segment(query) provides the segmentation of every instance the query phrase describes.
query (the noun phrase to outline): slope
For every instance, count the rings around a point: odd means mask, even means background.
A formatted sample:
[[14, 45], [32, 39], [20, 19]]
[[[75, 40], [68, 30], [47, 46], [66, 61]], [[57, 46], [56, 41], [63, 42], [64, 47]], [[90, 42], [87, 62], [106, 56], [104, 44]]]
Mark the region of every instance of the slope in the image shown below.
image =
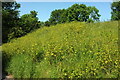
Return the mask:
[[119, 76], [119, 72], [118, 70], [120, 66], [119, 62], [120, 58], [118, 58], [118, 24], [117, 20], [112, 22], [106, 22], [94, 23], [74, 22], [68, 23], [55, 25], [55, 26], [48, 27], [44, 27], [33, 32], [25, 36], [12, 41], [3, 45], [2, 48], [4, 58], [4, 62], [6, 66], [5, 69], [9, 74], [13, 74], [15, 78], [44, 78], [96, 78], [115, 78]]

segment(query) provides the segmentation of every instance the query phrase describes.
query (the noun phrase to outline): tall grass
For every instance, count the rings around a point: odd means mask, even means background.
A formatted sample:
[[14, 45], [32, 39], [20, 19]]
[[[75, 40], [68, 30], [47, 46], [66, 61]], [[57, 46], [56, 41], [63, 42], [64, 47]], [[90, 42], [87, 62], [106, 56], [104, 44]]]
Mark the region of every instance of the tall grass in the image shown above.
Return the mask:
[[[119, 77], [120, 61], [118, 49], [118, 24], [117, 20], [112, 22], [91, 23], [78, 22], [74, 22], [62, 24], [59, 24], [54, 26], [48, 27], [44, 27], [33, 32], [23, 37], [17, 39], [5, 44], [2, 46], [3, 50], [1, 50], [5, 53], [3, 53], [4, 57], [6, 57], [4, 61], [7, 61], [4, 63], [9, 63], [5, 69], [9, 74], [13, 74], [15, 78], [21, 78], [19, 77], [25, 78], [26, 76], [20, 74], [23, 73], [27, 75], [28, 74], [27, 78], [115, 78]], [[31, 70], [27, 70], [25, 67], [23, 68], [19, 66], [26, 65], [24, 64], [29, 65], [30, 69]], [[29, 58], [27, 59], [23, 59], [26, 57], [20, 57], [19, 55], [25, 56], [26, 54]], [[21, 68], [26, 70], [26, 72], [20, 71], [22, 69]], [[28, 60], [28, 63], [26, 62], [27, 63], [23, 62]], [[33, 64], [34, 65], [31, 65], [31, 60]], [[33, 69], [32, 71], [31, 66]], [[16, 70], [20, 69], [19, 71]], [[32, 73], [32, 75], [29, 74]], [[17, 55], [19, 56], [14, 56]], [[21, 59], [23, 60], [18, 60]]]

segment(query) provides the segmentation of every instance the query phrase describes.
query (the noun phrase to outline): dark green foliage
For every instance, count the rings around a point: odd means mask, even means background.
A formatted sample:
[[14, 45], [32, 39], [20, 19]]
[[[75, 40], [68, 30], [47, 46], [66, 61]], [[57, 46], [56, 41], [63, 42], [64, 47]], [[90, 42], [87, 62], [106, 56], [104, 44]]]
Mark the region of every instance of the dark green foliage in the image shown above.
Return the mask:
[[85, 21], [86, 23], [87, 19], [88, 17], [89, 19], [89, 14], [86, 8], [87, 8], [86, 5], [82, 4], [81, 5], [77, 4], [72, 5], [69, 9], [68, 7], [68, 20], [69, 22], [74, 21], [82, 21], [80, 22]]
[[20, 8], [20, 4], [18, 4], [15, 2], [2, 2], [2, 35], [3, 33], [2, 37], [3, 41], [2, 39], [3, 43], [6, 42], [7, 42], [8, 38], [8, 34], [10, 33], [10, 29], [18, 25], [18, 21], [19, 19], [18, 14], [19, 16], [19, 12], [20, 11], [16, 10]]
[[87, 22], [90, 18], [93, 22], [95, 21], [99, 21], [99, 17], [102, 15], [98, 14], [99, 12], [100, 11], [96, 8], [94, 7], [90, 7], [89, 5], [88, 9], [89, 13], [89, 19], [87, 19]]
[[21, 17], [19, 21], [19, 24], [17, 28], [17, 26], [11, 29], [11, 33], [9, 35], [9, 39], [15, 38], [16, 37], [20, 37], [30, 32], [35, 29], [39, 28], [40, 24], [40, 22], [38, 22], [38, 18], [35, 16], [37, 16], [37, 12], [35, 11], [31, 11], [30, 14], [26, 14], [22, 16]]
[[44, 24], [44, 26], [50, 26], [51, 25], [50, 21], [46, 21]]
[[52, 11], [51, 14], [49, 21], [52, 25], [60, 23], [62, 23], [74, 21], [86, 22], [90, 22], [99, 21], [99, 17], [102, 15], [99, 14], [99, 10], [97, 8], [89, 6], [87, 7], [86, 5], [82, 4], [75, 4], [73, 5], [67, 9], [60, 9]]
[[16, 10], [20, 8], [20, 4], [19, 4], [15, 2], [5, 2], [3, 3], [2, 4], [2, 35], [3, 33], [2, 37], [3, 37], [2, 39], [3, 43], [7, 42], [14, 38], [17, 38], [23, 36], [32, 31], [40, 27], [41, 25], [41, 23], [36, 16], [37, 16], [37, 12], [35, 11], [30, 11], [30, 14], [26, 14], [19, 18], [19, 12], [20, 11]]
[[18, 27], [14, 27], [10, 29], [10, 33], [8, 35], [8, 41], [12, 40], [11, 39], [20, 37], [25, 35], [26, 34], [22, 29], [22, 27], [16, 26]]
[[39, 24], [42, 28], [45, 24], [46, 23], [41, 21], [41, 23], [39, 20]]
[[37, 16], [37, 12], [35, 11], [31, 11], [30, 14], [26, 14], [22, 16], [21, 16], [20, 20], [21, 24], [20, 26], [22, 27], [23, 31], [27, 33], [35, 29], [39, 28], [39, 24], [38, 19], [36, 16]]
[[52, 23], [50, 24], [54, 24], [66, 22], [67, 15], [65, 15], [66, 11], [65, 9], [57, 9], [59, 10], [55, 10], [51, 12], [51, 15], [49, 21]]
[[38, 22], [38, 18], [35, 16], [37, 16], [37, 12], [35, 11], [30, 11], [30, 14], [25, 14], [20, 17], [19, 21], [18, 25], [19, 24], [18, 26], [14, 27], [10, 30], [10, 34], [8, 35], [9, 39], [10, 40], [14, 38], [17, 38], [23, 36], [32, 31], [40, 27], [41, 24], [39, 20]]
[[99, 13], [99, 10], [97, 8], [89, 6], [87, 7], [86, 5], [82, 4], [78, 5], [80, 4], [75, 4], [73, 5], [67, 9], [68, 11], [68, 20], [69, 22], [74, 21], [87, 22], [89, 20], [94, 21], [92, 22], [97, 21], [98, 21], [100, 16], [101, 15], [97, 13]]
[[111, 15], [111, 20], [120, 20], [120, 1], [118, 2], [113, 2], [111, 5], [112, 13], [111, 11], [112, 17]]

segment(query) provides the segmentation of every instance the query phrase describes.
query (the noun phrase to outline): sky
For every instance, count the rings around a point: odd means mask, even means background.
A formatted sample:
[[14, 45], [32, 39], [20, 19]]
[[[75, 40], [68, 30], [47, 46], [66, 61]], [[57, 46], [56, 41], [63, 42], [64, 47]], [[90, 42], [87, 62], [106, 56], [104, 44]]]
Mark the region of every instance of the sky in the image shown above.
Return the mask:
[[43, 21], [43, 22], [48, 20], [52, 11], [56, 9], [65, 9], [76, 3], [80, 4], [84, 4], [88, 6], [95, 6], [99, 11], [100, 16], [101, 14], [100, 21], [106, 21], [110, 19], [111, 17], [111, 3], [113, 2], [17, 2], [21, 4], [21, 6], [19, 10], [20, 10], [20, 16], [24, 15], [25, 14], [29, 14], [30, 12], [30, 11], [34, 10], [38, 12], [38, 16], [37, 16], [39, 19], [39, 21]]
[[[113, 1], [119, 1], [119, 0], [15, 0], [19, 2], [113, 2]], [[11, 0], [4, 0], [4, 1], [11, 1]], [[12, 1], [13, 1], [13, 0]]]

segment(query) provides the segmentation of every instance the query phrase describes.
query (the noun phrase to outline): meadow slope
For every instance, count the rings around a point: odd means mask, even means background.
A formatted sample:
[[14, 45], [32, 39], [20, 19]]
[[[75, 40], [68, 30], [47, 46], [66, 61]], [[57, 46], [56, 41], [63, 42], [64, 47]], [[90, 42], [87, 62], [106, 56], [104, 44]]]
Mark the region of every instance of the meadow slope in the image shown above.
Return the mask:
[[3, 62], [4, 70], [10, 74], [11, 74], [16, 78], [115, 78], [120, 77], [119, 73], [120, 67], [120, 58], [117, 56], [119, 55], [118, 48], [118, 24], [117, 20], [112, 22], [104, 22], [94, 23], [74, 22], [62, 24], [58, 24], [54, 26], [46, 27], [41, 28], [31, 33], [30, 33], [23, 37], [15, 39], [8, 43], [2, 45], [3, 58], [4, 64]]

